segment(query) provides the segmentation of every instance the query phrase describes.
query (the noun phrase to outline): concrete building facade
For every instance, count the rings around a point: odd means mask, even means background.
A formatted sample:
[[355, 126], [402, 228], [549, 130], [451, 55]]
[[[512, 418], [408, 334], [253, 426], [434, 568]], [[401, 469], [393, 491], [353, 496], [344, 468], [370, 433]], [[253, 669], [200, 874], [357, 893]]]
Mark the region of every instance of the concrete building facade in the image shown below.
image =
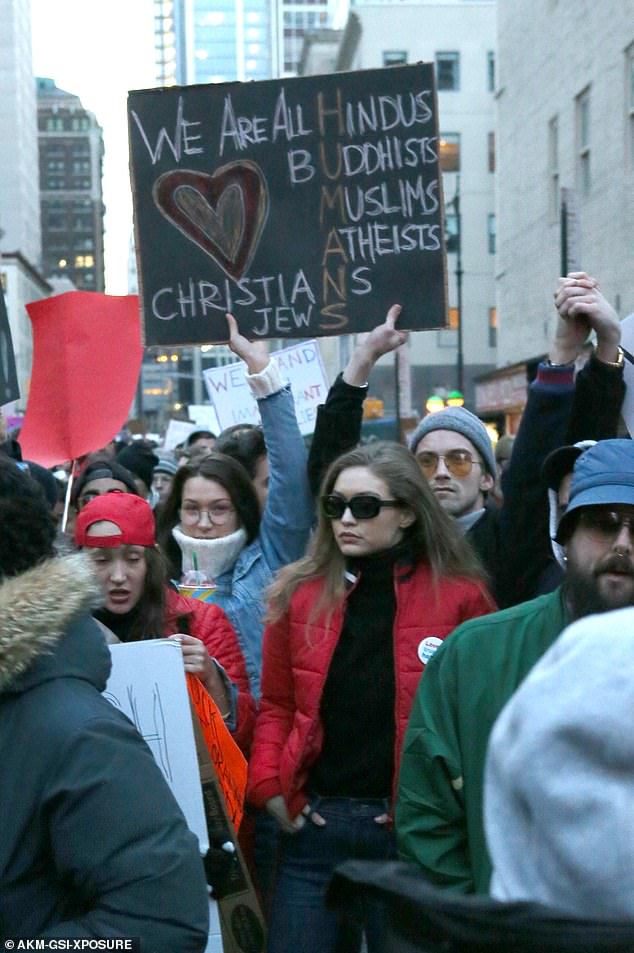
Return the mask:
[[17, 409], [24, 409], [30, 378], [32, 354], [31, 328], [24, 304], [50, 294], [50, 288], [41, 274], [41, 246], [36, 95], [32, 66], [30, 0], [0, 0], [0, 65], [0, 141], [2, 145], [0, 152], [0, 279], [5, 296], [15, 355], [21, 396]]
[[546, 352], [557, 322], [551, 298], [561, 269], [561, 188], [569, 189], [568, 266], [585, 270], [598, 278], [604, 293], [622, 317], [634, 310], [634, 270], [632, 262], [632, 236], [634, 232], [634, 0], [536, 0], [528, 6], [520, 0], [504, 0], [498, 11], [497, 167], [498, 205], [497, 297], [499, 320], [498, 364], [512, 364]]
[[[462, 317], [465, 398], [471, 407], [474, 401], [474, 378], [496, 365], [497, 326], [494, 271], [496, 231], [494, 194], [496, 153], [495, 142], [495, 63], [496, 3], [486, 0], [356, 0], [344, 30], [332, 32], [330, 42], [337, 50], [330, 49], [327, 31], [319, 31], [308, 37], [302, 55], [302, 73], [321, 73], [330, 63], [335, 70], [360, 70], [421, 61], [436, 63], [440, 132], [447, 236], [450, 328], [443, 330], [411, 334], [410, 354], [413, 411], [422, 415], [427, 398], [433, 393], [444, 395], [458, 386], [458, 216], [460, 212]], [[386, 358], [373, 379], [373, 390], [393, 409], [395, 392], [393, 364]], [[340, 363], [353, 343], [341, 339]], [[398, 302], [398, 289], [394, 288], [394, 301]]]
[[102, 131], [94, 115], [83, 108], [79, 97], [56, 87], [52, 79], [37, 78], [40, 201], [42, 240], [42, 269], [48, 278], [66, 278], [79, 290], [104, 292], [104, 211], [102, 184], [102, 163], [104, 150]]

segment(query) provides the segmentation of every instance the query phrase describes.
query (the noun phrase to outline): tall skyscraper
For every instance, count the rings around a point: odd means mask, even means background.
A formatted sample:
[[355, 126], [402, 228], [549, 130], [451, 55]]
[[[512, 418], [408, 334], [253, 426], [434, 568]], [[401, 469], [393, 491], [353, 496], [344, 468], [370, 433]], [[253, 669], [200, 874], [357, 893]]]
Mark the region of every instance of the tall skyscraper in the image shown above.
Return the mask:
[[68, 278], [78, 290], [104, 291], [104, 208], [102, 190], [102, 174], [103, 142], [102, 131], [94, 115], [83, 107], [78, 96], [57, 88], [52, 79], [37, 78], [37, 93], [40, 198], [42, 238], [42, 267], [47, 278]]
[[156, 65], [157, 81], [159, 85], [180, 85], [211, 82], [247, 81], [271, 78], [273, 64], [276, 60], [275, 47], [277, 36], [275, 17], [275, 2], [270, 0], [155, 0], [154, 10]]
[[51, 290], [40, 272], [41, 243], [39, 197], [36, 99], [32, 68], [30, 0], [0, 0], [0, 65], [0, 183], [0, 279], [6, 300], [21, 392], [20, 408], [24, 408], [31, 368], [32, 348], [31, 330], [24, 304], [50, 294]]

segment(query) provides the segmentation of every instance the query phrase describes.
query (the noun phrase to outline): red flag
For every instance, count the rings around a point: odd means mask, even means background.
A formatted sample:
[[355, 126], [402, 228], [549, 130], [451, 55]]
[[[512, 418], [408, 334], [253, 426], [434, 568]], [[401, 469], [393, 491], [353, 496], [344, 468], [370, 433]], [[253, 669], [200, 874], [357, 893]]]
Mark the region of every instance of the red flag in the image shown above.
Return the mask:
[[33, 368], [25, 419], [20, 438], [23, 457], [49, 467], [99, 449], [109, 442], [127, 418], [138, 380], [143, 350], [141, 336], [138, 295], [117, 297], [93, 292], [68, 292], [28, 304], [27, 308], [33, 327]]

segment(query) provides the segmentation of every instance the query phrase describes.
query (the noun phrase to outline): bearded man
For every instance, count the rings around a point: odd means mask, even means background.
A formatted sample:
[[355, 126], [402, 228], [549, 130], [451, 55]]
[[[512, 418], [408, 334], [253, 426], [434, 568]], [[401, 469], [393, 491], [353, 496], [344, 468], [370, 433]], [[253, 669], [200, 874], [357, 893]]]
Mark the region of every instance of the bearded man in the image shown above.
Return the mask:
[[463, 892], [487, 893], [492, 870], [484, 836], [482, 801], [484, 765], [489, 736], [496, 717], [531, 669], [569, 623], [590, 614], [634, 605], [634, 440], [602, 440], [580, 456], [575, 463], [568, 506], [559, 521], [556, 540], [564, 547], [566, 569], [562, 586], [547, 595], [463, 624], [443, 643], [428, 664], [414, 703], [404, 744], [396, 818], [400, 855], [419, 864], [428, 879], [440, 886]]

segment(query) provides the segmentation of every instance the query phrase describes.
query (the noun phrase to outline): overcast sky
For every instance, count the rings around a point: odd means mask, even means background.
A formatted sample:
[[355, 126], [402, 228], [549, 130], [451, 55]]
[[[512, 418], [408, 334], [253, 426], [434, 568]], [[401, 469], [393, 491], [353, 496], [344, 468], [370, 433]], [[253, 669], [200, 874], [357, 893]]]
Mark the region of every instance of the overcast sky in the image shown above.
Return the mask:
[[126, 294], [129, 239], [132, 227], [132, 212], [128, 165], [126, 102], [127, 90], [154, 86], [153, 47], [153, 0], [31, 0], [32, 12], [33, 67], [35, 76], [51, 77], [57, 86], [79, 96], [83, 105], [94, 113], [103, 129], [105, 146], [104, 169], [106, 292], [113, 294]]

